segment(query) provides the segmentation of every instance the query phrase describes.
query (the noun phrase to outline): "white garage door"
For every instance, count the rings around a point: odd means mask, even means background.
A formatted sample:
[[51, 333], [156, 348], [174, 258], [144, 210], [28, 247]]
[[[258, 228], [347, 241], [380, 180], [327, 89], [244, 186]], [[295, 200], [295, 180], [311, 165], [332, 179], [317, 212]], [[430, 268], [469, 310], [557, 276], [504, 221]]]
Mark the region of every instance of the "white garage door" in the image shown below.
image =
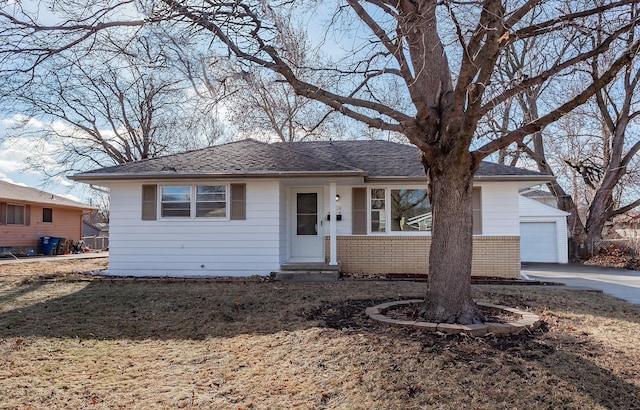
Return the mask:
[[520, 229], [521, 241], [520, 245], [522, 262], [545, 262], [558, 263], [558, 258], [557, 239], [556, 224], [552, 222], [520, 222]]

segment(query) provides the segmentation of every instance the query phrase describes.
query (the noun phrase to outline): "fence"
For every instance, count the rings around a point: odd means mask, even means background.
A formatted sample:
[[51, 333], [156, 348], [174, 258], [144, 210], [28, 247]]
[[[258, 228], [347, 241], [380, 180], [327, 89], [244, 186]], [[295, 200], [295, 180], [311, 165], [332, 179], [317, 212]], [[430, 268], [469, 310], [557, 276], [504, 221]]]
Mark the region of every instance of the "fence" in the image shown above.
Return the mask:
[[83, 236], [82, 239], [86, 246], [87, 246], [91, 249], [98, 249], [103, 250], [108, 249], [109, 245], [109, 237], [105, 236]]

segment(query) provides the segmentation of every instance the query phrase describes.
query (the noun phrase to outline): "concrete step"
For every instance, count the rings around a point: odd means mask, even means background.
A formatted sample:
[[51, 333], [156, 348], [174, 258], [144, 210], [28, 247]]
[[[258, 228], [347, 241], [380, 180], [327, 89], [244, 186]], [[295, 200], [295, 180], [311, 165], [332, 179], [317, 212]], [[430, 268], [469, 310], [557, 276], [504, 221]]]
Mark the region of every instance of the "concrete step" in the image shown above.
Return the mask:
[[309, 271], [305, 270], [282, 270], [277, 272], [272, 272], [272, 276], [274, 276], [276, 280], [286, 282], [330, 282], [337, 281], [340, 276], [339, 270], [313, 270]]
[[280, 270], [283, 271], [335, 271], [340, 272], [340, 264], [336, 265], [331, 265], [327, 263], [286, 263], [280, 265]]

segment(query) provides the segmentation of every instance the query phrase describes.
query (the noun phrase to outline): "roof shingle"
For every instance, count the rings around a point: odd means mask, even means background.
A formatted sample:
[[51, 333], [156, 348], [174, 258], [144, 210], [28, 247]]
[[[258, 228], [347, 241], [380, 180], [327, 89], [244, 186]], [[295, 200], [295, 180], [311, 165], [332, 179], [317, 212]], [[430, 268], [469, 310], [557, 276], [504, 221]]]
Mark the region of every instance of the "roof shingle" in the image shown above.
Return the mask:
[[[73, 179], [81, 180], [104, 179], [115, 177], [151, 177], [190, 176], [258, 176], [300, 174], [362, 175], [371, 178], [424, 178], [425, 172], [419, 157], [419, 151], [415, 146], [380, 140], [317, 141], [286, 143], [264, 143], [248, 139], [177, 154], [149, 159], [95, 170], [75, 175]], [[486, 162], [482, 163], [475, 177], [522, 177], [541, 178], [545, 175], [534, 171]]]
[[95, 209], [95, 207], [87, 205], [53, 194], [37, 189], [18, 185], [3, 181], [0, 181], [0, 201], [13, 201], [23, 203], [34, 203], [59, 206], [60, 207], [88, 209]]

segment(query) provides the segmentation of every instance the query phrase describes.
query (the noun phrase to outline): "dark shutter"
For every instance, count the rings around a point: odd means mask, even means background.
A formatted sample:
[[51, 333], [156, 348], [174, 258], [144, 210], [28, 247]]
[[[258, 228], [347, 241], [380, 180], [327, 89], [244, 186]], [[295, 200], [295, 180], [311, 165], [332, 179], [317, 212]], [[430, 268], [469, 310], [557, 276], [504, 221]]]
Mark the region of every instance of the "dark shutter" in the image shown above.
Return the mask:
[[472, 192], [473, 198], [472, 200], [473, 204], [473, 235], [482, 235], [482, 222], [481, 199], [481, 187], [474, 187]]
[[367, 218], [366, 211], [367, 207], [366, 188], [352, 188], [352, 234], [357, 235], [362, 235], [367, 233]]
[[157, 220], [157, 185], [142, 185], [142, 220]]
[[230, 220], [246, 220], [246, 184], [230, 184], [230, 207], [231, 205], [230, 214]]
[[6, 218], [7, 208], [7, 204], [5, 203], [0, 203], [0, 224], [6, 224]]
[[26, 205], [24, 208], [24, 213], [25, 211], [24, 218], [24, 224], [25, 226], [29, 226], [30, 225], [31, 207], [30, 205]]

